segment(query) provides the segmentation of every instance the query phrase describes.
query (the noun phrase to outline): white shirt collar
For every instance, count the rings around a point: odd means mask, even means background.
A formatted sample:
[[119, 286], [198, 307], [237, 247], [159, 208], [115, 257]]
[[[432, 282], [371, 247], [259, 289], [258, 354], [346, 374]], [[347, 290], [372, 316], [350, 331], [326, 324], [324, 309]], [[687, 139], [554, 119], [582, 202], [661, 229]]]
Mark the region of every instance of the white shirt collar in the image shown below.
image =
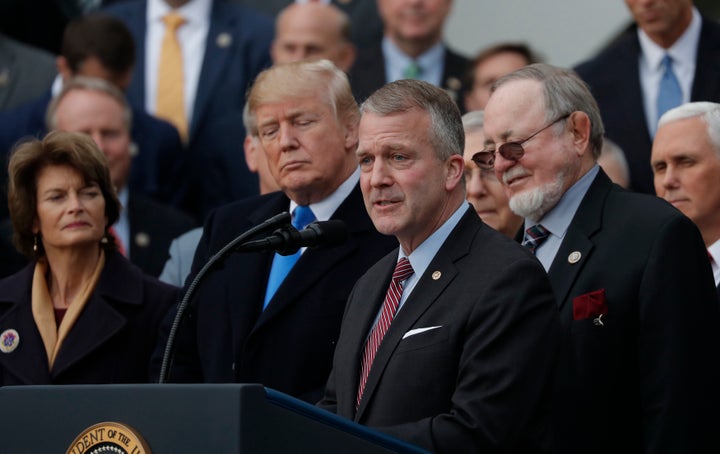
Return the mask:
[[[310, 204], [310, 207], [317, 221], [325, 221], [329, 220], [336, 210], [351, 193], [359, 181], [360, 173], [359, 167], [329, 196], [320, 202]], [[299, 205], [291, 199], [290, 204], [290, 214]]]
[[[184, 18], [187, 24], [191, 24], [198, 21], [204, 22], [209, 20], [212, 4], [212, 0], [191, 0], [175, 10], [178, 13]], [[147, 19], [148, 23], [156, 23], [161, 22], [164, 16], [174, 10], [163, 0], [148, 0], [147, 5]]]

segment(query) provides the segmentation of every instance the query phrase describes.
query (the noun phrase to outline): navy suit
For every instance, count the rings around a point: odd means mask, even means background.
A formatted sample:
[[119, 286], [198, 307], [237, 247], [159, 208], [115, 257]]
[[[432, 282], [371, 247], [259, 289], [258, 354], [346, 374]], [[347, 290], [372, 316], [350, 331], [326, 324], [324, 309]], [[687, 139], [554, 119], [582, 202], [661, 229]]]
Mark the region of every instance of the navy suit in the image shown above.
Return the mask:
[[[138, 109], [133, 109], [131, 133], [133, 142], [137, 145], [138, 153], [133, 158], [128, 184], [133, 190], [172, 205], [179, 204], [181, 196], [178, 192], [181, 168], [185, 154], [177, 131], [170, 123], [156, 118]], [[15, 144], [24, 137], [42, 138], [47, 132], [45, 117], [46, 111], [51, 100], [51, 93], [49, 89], [43, 96], [18, 108], [0, 113], [0, 151], [5, 157]], [[7, 198], [5, 193], [0, 204], [0, 217], [7, 217]], [[7, 181], [7, 165], [3, 165], [1, 181]], [[3, 193], [7, 190], [3, 184]]]
[[[648, 130], [643, 103], [639, 72], [640, 45], [637, 33], [637, 28], [634, 24], [624, 32], [621, 36], [595, 57], [575, 68], [580, 77], [588, 84], [599, 106], [607, 136], [622, 148], [627, 158], [630, 171], [632, 190], [654, 194], [653, 175], [650, 163], [652, 139]], [[703, 101], [720, 102], [720, 24], [703, 18], [697, 53], [695, 73], [691, 92], [690, 101]]]
[[[616, 451], [620, 445], [625, 452], [720, 452], [715, 434], [719, 424], [717, 384], [720, 380], [718, 357], [720, 317], [711, 269], [700, 233], [691, 221], [663, 200], [652, 196], [628, 192], [613, 184], [601, 169], [586, 193], [571, 223], [548, 272], [558, 303], [565, 338], [563, 354], [559, 370], [558, 394], [553, 406], [556, 422], [556, 453], [604, 453]], [[607, 312], [598, 323], [599, 312], [589, 316], [581, 315], [578, 309], [593, 300], [605, 306]]]
[[[386, 76], [385, 61], [381, 46], [379, 44], [373, 47], [360, 50], [357, 58], [349, 73], [350, 82], [355, 96], [358, 102], [363, 102], [375, 91], [387, 83]], [[465, 82], [469, 65], [469, 59], [446, 48], [441, 86], [456, 101], [462, 113], [464, 110], [463, 94], [466, 89]]]
[[[353, 191], [338, 208], [331, 218], [343, 220], [349, 229], [349, 239], [339, 247], [306, 250], [272, 298], [267, 308], [262, 310], [267, 281], [273, 257], [272, 252], [237, 253], [230, 255], [207, 274], [198, 289], [189, 323], [182, 324], [178, 330], [177, 351], [170, 381], [238, 382], [256, 382], [314, 403], [319, 400], [331, 368], [333, 354], [347, 297], [355, 281], [374, 263], [397, 245], [395, 238], [378, 234], [365, 210], [360, 190], [357, 184]], [[281, 191], [240, 201], [218, 209], [208, 217], [187, 283], [191, 281], [209, 257], [241, 233], [269, 218], [288, 209], [290, 201]]]
[[[258, 177], [247, 168], [242, 151], [245, 134], [242, 118], [246, 92], [260, 71], [271, 64], [269, 50], [274, 33], [272, 19], [235, 4], [214, 0], [212, 8], [209, 28], [192, 117], [189, 123], [189, 163], [186, 169], [188, 190], [182, 207], [200, 220], [214, 207], [258, 193]], [[128, 26], [136, 42], [136, 64], [128, 94], [131, 104], [143, 110], [145, 106], [145, 66], [146, 0], [132, 0], [111, 5], [105, 12], [118, 17]]]
[[398, 255], [397, 249], [373, 266], [357, 283], [349, 299], [324, 400], [317, 405], [339, 415], [390, 434], [438, 453], [497, 452], [546, 452], [549, 447], [549, 407], [560, 338], [560, 325], [550, 284], [542, 267], [526, 250], [484, 224], [470, 206], [443, 244], [390, 325], [374, 360], [359, 408], [355, 411], [362, 355], [367, 336], [384, 299]]
[[106, 254], [106, 262], [96, 287], [60, 349], [52, 369], [48, 367], [46, 351], [32, 315], [30, 299], [35, 261], [16, 274], [0, 281], [0, 333], [10, 329], [16, 330], [20, 337], [18, 346], [12, 353], [0, 353], [0, 386], [15, 385], [112, 383], [144, 383], [149, 381], [148, 367], [162, 317], [178, 297], [179, 289], [160, 282], [145, 275], [117, 252]]

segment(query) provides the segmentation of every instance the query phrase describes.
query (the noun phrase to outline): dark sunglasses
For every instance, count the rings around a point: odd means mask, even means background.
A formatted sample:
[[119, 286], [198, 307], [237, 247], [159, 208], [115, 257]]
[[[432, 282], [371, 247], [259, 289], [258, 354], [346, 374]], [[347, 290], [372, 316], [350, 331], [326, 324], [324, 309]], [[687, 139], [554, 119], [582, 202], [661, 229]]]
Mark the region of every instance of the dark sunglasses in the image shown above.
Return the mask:
[[537, 135], [560, 121], [567, 119], [573, 113], [567, 113], [557, 118], [523, 140], [514, 142], [507, 142], [501, 145], [495, 150], [483, 150], [474, 154], [471, 159], [482, 169], [493, 169], [495, 160], [495, 154], [498, 153], [504, 158], [508, 160], [517, 161], [522, 158], [525, 152], [523, 145]]

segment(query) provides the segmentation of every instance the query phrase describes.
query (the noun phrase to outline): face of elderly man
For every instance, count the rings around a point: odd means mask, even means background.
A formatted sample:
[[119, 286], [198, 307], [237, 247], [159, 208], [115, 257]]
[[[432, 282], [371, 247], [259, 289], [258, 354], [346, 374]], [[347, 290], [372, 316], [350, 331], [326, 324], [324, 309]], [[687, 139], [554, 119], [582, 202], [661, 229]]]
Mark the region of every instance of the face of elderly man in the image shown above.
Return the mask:
[[657, 131], [652, 149], [651, 162], [654, 174], [654, 184], [657, 195], [668, 201], [696, 223], [707, 243], [712, 244], [720, 235], [720, 158], [707, 133], [707, 124], [699, 115], [663, 124]]
[[510, 81], [500, 86], [491, 96], [485, 110], [485, 149], [494, 150], [506, 142], [521, 142], [525, 153], [518, 161], [509, 160], [497, 153], [495, 157], [495, 170], [497, 178], [503, 182], [513, 211], [520, 216], [538, 220], [559, 201], [564, 193], [582, 174], [582, 155], [591, 151], [574, 146], [572, 134], [568, 125], [574, 117], [547, 120], [543, 101], [543, 87], [540, 81], [526, 79]]

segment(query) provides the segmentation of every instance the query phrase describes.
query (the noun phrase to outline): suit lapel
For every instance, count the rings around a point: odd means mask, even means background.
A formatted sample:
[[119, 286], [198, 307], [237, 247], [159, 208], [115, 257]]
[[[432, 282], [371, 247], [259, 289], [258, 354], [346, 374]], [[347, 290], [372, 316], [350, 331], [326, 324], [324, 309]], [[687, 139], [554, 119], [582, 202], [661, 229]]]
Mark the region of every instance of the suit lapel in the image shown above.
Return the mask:
[[[612, 186], [611, 181], [601, 169], [585, 195], [572, 221], [548, 272], [560, 310], [564, 306], [568, 293], [585, 264], [589, 259], [594, 248], [592, 237], [602, 226], [602, 213], [605, 200]], [[576, 252], [580, 254], [580, 261], [569, 260], [570, 255]]]
[[643, 136], [643, 140], [649, 144], [651, 140], [649, 131], [647, 127], [647, 122], [642, 95], [642, 88], [640, 83], [639, 66], [638, 57], [641, 53], [640, 45], [637, 36], [636, 28], [632, 27], [628, 32], [630, 35], [626, 37], [627, 42], [621, 47], [621, 58], [618, 60], [628, 62], [623, 71], [614, 73], [613, 82], [613, 86], [617, 87], [617, 91], [614, 96], [617, 99], [621, 99], [624, 105], [622, 111], [624, 114], [624, 124], [629, 125], [628, 127]]
[[[438, 251], [434, 258], [391, 324], [376, 354], [355, 419], [357, 422], [361, 419], [366, 408], [372, 400], [372, 396], [380, 380], [388, 363], [401, 341], [404, 335], [442, 294], [458, 273], [455, 262], [464, 256], [468, 254], [472, 239], [482, 224], [471, 207], [466, 213]], [[387, 287], [383, 291], [382, 298]]]
[[70, 331], [59, 351], [51, 373], [54, 378], [99, 348], [116, 335], [126, 324], [126, 318], [112, 306], [118, 304], [142, 305], [142, 282], [139, 272], [135, 272], [135, 268], [121, 266], [120, 262], [126, 260], [118, 253], [108, 253], [106, 263], [95, 290], [91, 295], [82, 313]]
[[326, 249], [310, 249], [305, 251], [276, 292], [265, 311], [260, 316], [256, 325], [256, 330], [290, 305], [295, 303], [301, 295], [315, 284], [317, 280], [325, 276], [335, 265], [357, 249], [358, 245], [353, 238], [353, 233], [366, 231], [373, 228], [369, 219], [363, 214], [364, 209], [359, 185], [356, 185], [352, 192], [330, 218], [343, 220], [350, 231], [349, 239], [342, 245]]
[[124, 22], [134, 38], [135, 44], [135, 63], [133, 73], [133, 77], [127, 90], [126, 94], [131, 105], [136, 106], [144, 110], [145, 102], [145, 46], [147, 21], [146, 12], [146, 2], [136, 2], [128, 7], [128, 18]]

